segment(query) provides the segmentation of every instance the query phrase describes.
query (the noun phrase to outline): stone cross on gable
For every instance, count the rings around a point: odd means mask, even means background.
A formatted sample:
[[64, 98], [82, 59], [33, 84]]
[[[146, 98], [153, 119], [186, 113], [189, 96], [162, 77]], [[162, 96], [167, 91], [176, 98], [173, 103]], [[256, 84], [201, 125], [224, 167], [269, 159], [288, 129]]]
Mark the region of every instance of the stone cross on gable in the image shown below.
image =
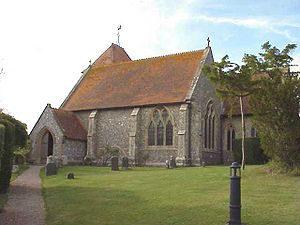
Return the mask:
[[207, 41], [207, 47], [210, 47], [210, 38], [208, 36]]

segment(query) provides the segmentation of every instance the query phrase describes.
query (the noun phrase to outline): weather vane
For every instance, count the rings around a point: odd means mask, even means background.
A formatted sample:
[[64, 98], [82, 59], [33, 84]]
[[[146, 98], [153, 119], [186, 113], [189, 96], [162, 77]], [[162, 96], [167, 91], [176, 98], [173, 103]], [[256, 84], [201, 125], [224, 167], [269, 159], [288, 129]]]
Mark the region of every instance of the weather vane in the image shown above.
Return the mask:
[[120, 35], [121, 25], [119, 25], [117, 29], [118, 30], [117, 37], [117, 43], [120, 47]]
[[207, 41], [207, 47], [210, 47], [210, 38], [208, 36]]

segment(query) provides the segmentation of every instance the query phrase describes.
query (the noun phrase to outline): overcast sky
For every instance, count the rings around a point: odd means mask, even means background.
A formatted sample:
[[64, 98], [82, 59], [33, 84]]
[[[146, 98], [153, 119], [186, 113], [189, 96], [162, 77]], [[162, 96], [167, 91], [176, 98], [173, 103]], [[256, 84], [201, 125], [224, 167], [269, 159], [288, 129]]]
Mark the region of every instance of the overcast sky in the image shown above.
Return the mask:
[[[114, 0], [84, 0], [80, 1], [72, 0], [53, 0], [49, 1], [39, 0], [0, 0], [0, 67], [4, 68], [5, 74], [0, 79], [0, 107], [27, 124], [29, 132], [47, 103], [51, 103], [53, 107], [59, 107], [80, 76], [82, 70], [86, 68], [90, 59], [95, 60], [112, 42], [116, 42], [117, 25], [122, 24], [120, 43], [132, 59], [136, 59], [205, 48], [206, 44], [206, 38], [210, 36], [212, 49], [216, 60], [227, 54], [234, 60], [239, 62], [244, 53], [257, 53], [260, 49], [261, 44], [268, 40], [273, 44], [281, 48], [288, 43], [295, 43], [300, 45], [300, 1], [283, 0], [271, 1], [237, 1], [171, 0], [167, 1], [145, 0], [136, 1], [122, 0], [118, 1]], [[300, 46], [294, 53], [294, 57], [300, 65]]]

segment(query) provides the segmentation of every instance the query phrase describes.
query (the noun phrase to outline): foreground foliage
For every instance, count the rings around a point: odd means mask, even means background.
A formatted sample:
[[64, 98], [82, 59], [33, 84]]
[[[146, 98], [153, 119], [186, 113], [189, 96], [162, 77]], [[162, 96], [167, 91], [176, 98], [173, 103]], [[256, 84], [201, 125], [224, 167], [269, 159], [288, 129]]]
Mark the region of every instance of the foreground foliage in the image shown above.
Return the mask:
[[[228, 167], [218, 166], [219, 167], [191, 168], [182, 168], [171, 170], [163, 168], [136, 168], [126, 171], [112, 171], [108, 168], [90, 167], [65, 167], [59, 170], [58, 176], [45, 177], [42, 170], [41, 174], [43, 182], [43, 194], [46, 204], [46, 219], [47, 225], [103, 224], [108, 225], [141, 225], [166, 225], [170, 224], [183, 225], [192, 225], [197, 224], [204, 225], [225, 224], [228, 220], [228, 213], [229, 171]], [[300, 178], [278, 175], [269, 175], [265, 173], [263, 166], [249, 166], [242, 174], [242, 219], [246, 224], [265, 225], [280, 225], [285, 224], [298, 225], [300, 220], [299, 210], [300, 206]], [[72, 171], [75, 175], [75, 180], [66, 180], [65, 175]]]
[[299, 170], [299, 176], [300, 174], [300, 110], [300, 78], [297, 74], [290, 72], [290, 66], [293, 59], [290, 55], [291, 51], [295, 49], [297, 45], [291, 44], [287, 45], [282, 51], [267, 42], [262, 47], [262, 52], [258, 57], [253, 55], [246, 55], [247, 63], [251, 66], [253, 73], [260, 74], [258, 78], [260, 81], [260, 87], [251, 97], [251, 108], [254, 115], [253, 121], [259, 133], [261, 140], [261, 144], [264, 151], [273, 161], [287, 172]]
[[0, 112], [0, 126], [1, 124], [0, 133], [0, 193], [6, 193], [8, 189], [11, 178], [12, 169], [14, 153], [14, 150], [19, 147], [25, 147], [27, 143], [27, 138], [28, 138], [26, 129], [26, 125], [9, 115]]

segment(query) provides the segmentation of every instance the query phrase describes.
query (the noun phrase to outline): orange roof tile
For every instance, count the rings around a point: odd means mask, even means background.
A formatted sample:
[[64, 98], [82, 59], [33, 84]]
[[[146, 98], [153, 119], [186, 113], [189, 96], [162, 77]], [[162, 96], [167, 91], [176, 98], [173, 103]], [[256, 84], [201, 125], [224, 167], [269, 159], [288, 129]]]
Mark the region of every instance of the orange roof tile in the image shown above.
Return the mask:
[[61, 109], [52, 109], [56, 119], [59, 125], [63, 131], [64, 135], [68, 138], [78, 140], [87, 140], [87, 133], [85, 129], [78, 118], [77, 117], [73, 112], [66, 111]]
[[124, 49], [117, 45], [112, 43], [110, 47], [93, 63], [93, 66], [99, 66], [107, 64], [118, 63], [120, 62], [131, 61], [130, 57], [128, 55], [125, 51]]
[[[240, 109], [240, 105], [239, 98], [236, 98], [232, 104], [232, 108], [230, 108], [230, 103], [229, 105], [228, 101], [224, 101], [223, 108], [224, 106], [224, 110], [223, 115], [225, 115], [229, 116], [231, 114], [233, 116], [240, 116], [241, 114]], [[245, 115], [247, 115], [251, 114], [250, 104], [249, 101], [249, 97], [244, 97], [243, 100], [243, 110]]]
[[205, 50], [200, 50], [196, 51], [158, 57], [145, 59], [105, 65], [94, 64], [62, 105], [63, 109], [72, 111], [107, 108], [135, 106], [159, 104], [184, 102], [187, 94], [191, 86], [194, 77], [199, 67], [201, 61], [205, 56]]

